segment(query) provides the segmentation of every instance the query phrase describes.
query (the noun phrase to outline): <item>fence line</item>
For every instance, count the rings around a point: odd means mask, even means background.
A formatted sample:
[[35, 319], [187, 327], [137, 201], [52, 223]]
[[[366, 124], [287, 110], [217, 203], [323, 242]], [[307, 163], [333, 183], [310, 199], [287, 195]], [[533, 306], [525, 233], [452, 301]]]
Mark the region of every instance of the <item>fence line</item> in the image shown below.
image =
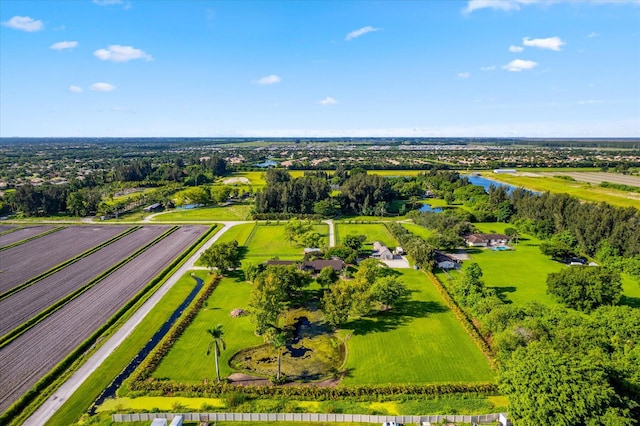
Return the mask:
[[288, 421], [293, 422], [297, 421], [310, 422], [348, 422], [371, 423], [395, 422], [407, 425], [413, 424], [422, 425], [427, 422], [438, 423], [444, 420], [451, 422], [476, 423], [483, 423], [500, 422], [503, 426], [510, 425], [505, 413], [500, 413], [477, 415], [444, 415], [410, 416], [371, 415], [357, 414], [339, 414], [333, 413], [329, 414], [309, 413], [135, 413], [131, 414], [112, 414], [112, 422], [131, 422], [152, 421], [157, 418], [171, 420], [176, 416], [181, 415], [184, 421], [194, 422], [239, 421], [249, 422], [260, 421]]

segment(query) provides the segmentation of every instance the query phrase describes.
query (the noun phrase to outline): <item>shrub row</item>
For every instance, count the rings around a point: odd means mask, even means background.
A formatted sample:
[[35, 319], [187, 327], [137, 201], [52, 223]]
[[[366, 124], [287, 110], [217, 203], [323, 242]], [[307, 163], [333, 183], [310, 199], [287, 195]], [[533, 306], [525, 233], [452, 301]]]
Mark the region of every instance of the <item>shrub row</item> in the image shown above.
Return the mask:
[[321, 220], [324, 218], [320, 215], [316, 214], [287, 213], [281, 212], [283, 213], [255, 213], [251, 214], [251, 220], [286, 220], [294, 218], [301, 219], [317, 220]]
[[454, 314], [467, 333], [485, 355], [493, 369], [497, 369], [495, 353], [488, 343], [484, 340], [479, 331], [472, 321], [467, 315], [459, 306], [452, 296], [434, 274], [430, 272], [425, 272], [441, 296], [445, 303]]
[[198, 384], [156, 380], [148, 380], [143, 383], [139, 383], [138, 390], [165, 395], [180, 395], [188, 397], [202, 396], [208, 397], [231, 393], [242, 393], [256, 398], [263, 397], [277, 397], [322, 400], [335, 400], [347, 398], [365, 398], [369, 399], [388, 396], [409, 395], [435, 396], [466, 393], [487, 394], [493, 394], [498, 392], [498, 385], [490, 383], [467, 384], [463, 383], [449, 384], [435, 384], [419, 385], [415, 384], [381, 385], [368, 385], [348, 387], [291, 386], [241, 386], [228, 383], [217, 383], [213, 382]]
[[211, 278], [204, 286], [197, 298], [189, 308], [173, 326], [170, 330], [155, 348], [140, 365], [132, 375], [130, 387], [133, 391], [139, 389], [140, 384], [150, 377], [171, 348], [191, 323], [196, 316], [219, 282], [220, 277], [217, 275]]

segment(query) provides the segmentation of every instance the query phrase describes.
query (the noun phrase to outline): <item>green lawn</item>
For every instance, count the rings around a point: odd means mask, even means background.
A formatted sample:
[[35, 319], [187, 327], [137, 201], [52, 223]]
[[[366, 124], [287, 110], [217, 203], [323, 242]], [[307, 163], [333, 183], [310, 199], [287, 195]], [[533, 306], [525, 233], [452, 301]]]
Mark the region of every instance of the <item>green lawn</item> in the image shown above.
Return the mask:
[[340, 244], [341, 239], [351, 234], [364, 235], [367, 237], [364, 245], [371, 245], [375, 241], [379, 241], [388, 246], [393, 248], [397, 245], [396, 241], [383, 224], [376, 223], [370, 224], [360, 224], [340, 223], [336, 223], [335, 227], [336, 239], [336, 244]]
[[230, 311], [236, 308], [248, 309], [248, 304], [251, 288], [251, 284], [228, 277], [221, 280], [219, 284], [196, 317], [162, 361], [152, 376], [156, 378], [169, 378], [173, 380], [196, 383], [201, 383], [206, 378], [211, 379], [215, 377], [215, 367], [213, 355], [205, 355], [211, 338], [205, 331], [219, 324], [223, 325], [224, 333], [223, 337], [227, 345], [226, 349], [221, 353], [220, 366], [222, 376], [227, 376], [234, 372], [228, 364], [231, 356], [242, 349], [263, 344], [263, 339], [254, 334], [255, 325], [250, 322], [249, 316], [234, 318], [230, 317]]
[[239, 204], [223, 207], [208, 207], [189, 209], [177, 209], [154, 216], [151, 220], [158, 222], [170, 222], [193, 221], [239, 221], [246, 220], [252, 207], [251, 204], [246, 203], [244, 204]]
[[[158, 329], [159, 325], [164, 323], [173, 313], [176, 307], [186, 298], [193, 288], [194, 280], [189, 275], [185, 275], [172, 287], [162, 301], [155, 306], [145, 319], [122, 344], [100, 366], [75, 392], [60, 408], [46, 425], [66, 425], [74, 423], [89, 407], [101, 391], [108, 386], [117, 374], [121, 372]], [[206, 271], [196, 271], [196, 275], [204, 279]]]
[[[247, 244], [249, 250], [245, 258], [245, 262], [255, 264], [277, 257], [281, 260], [300, 260], [303, 256], [303, 248], [294, 242], [290, 242], [285, 235], [284, 225], [258, 225]], [[325, 245], [328, 245], [328, 240], [329, 228], [325, 223], [320, 225], [313, 225], [313, 229], [321, 234], [325, 237]]]
[[402, 223], [401, 225], [415, 235], [416, 235], [426, 240], [431, 236], [433, 235], [435, 231], [416, 224], [410, 223]]
[[381, 315], [350, 322], [345, 327], [352, 336], [348, 339], [348, 356], [345, 368], [349, 370], [349, 376], [342, 382], [346, 386], [352, 385], [398, 383], [489, 382], [494, 379], [494, 374], [484, 356], [464, 330], [454, 315], [445, 305], [434, 287], [423, 272], [410, 269], [403, 269], [400, 277], [411, 291], [411, 299], [401, 307]]
[[[246, 246], [247, 240], [256, 226], [255, 222], [249, 223], [236, 225], [227, 230], [215, 243], [222, 243], [229, 242], [233, 240], [236, 240], [240, 246]], [[204, 265], [199, 258], [196, 262], [196, 266], [204, 266]]]
[[[566, 266], [552, 260], [540, 252], [539, 246], [540, 242], [537, 238], [525, 235], [511, 251], [493, 251], [488, 249], [472, 248], [468, 249], [472, 259], [463, 262], [463, 270], [470, 264], [475, 262], [482, 268], [484, 281], [487, 286], [495, 288], [504, 300], [519, 304], [535, 301], [549, 305], [556, 305], [555, 297], [546, 294], [546, 280], [548, 273], [557, 272]], [[504, 229], [513, 225], [502, 223], [475, 223], [480, 232], [491, 233], [504, 233]], [[445, 284], [450, 278], [446, 273], [437, 273], [438, 278]], [[454, 278], [458, 276], [459, 271], [450, 271], [450, 276]]]

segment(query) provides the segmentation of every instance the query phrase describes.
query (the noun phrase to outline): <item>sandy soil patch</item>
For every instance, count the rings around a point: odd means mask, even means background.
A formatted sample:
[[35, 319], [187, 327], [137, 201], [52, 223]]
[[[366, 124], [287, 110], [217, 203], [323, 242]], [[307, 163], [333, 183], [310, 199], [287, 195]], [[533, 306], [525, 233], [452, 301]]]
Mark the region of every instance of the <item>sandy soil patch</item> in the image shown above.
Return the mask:
[[244, 177], [232, 177], [234, 178], [229, 178], [224, 180], [223, 183], [227, 185], [232, 184], [240, 183], [241, 184], [249, 184], [250, 182], [250, 180], [248, 178]]

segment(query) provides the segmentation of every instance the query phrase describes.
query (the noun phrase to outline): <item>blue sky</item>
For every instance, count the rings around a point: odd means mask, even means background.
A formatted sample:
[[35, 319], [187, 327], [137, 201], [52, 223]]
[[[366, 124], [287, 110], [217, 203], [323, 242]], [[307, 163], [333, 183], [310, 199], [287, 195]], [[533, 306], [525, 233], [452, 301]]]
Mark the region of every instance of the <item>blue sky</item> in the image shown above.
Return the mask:
[[15, 136], [195, 136], [293, 136], [640, 137], [640, 0], [520, 0], [344, 1], [227, 1], [81, 0], [51, 1], [2, 0], [0, 19], [0, 137]]

